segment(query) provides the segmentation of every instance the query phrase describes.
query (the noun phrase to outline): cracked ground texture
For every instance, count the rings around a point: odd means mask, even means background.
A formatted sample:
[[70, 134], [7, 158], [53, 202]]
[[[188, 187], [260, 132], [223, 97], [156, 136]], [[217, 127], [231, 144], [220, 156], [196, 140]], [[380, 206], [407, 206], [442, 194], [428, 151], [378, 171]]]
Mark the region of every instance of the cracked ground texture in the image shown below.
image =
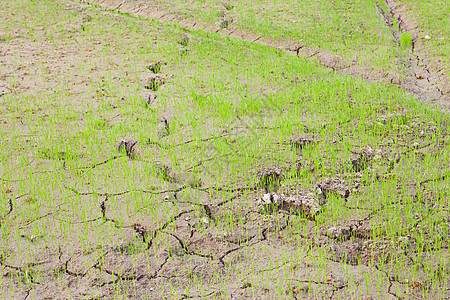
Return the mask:
[[[373, 65], [377, 57], [368, 58], [369, 64], [339, 65], [347, 52], [324, 42], [325, 52], [309, 45], [304, 47], [274, 33], [270, 37], [233, 27], [241, 11], [228, 5], [227, 11], [237, 10], [232, 22], [215, 24], [206, 17], [193, 24], [191, 15], [182, 18], [170, 11], [159, 11], [160, 15], [145, 14], [145, 3], [137, 1], [99, 1], [69, 2], [16, 0], [0, 3], [0, 125], [1, 139], [0, 266], [1, 294], [4, 299], [446, 299], [450, 297], [449, 216], [449, 150], [450, 118], [439, 110], [445, 108], [445, 80], [420, 85], [420, 56], [401, 52], [396, 45], [406, 27], [395, 28], [390, 21], [398, 12], [387, 0], [387, 6], [375, 1], [367, 17], [394, 46], [383, 60], [394, 61], [399, 65]], [[437, 109], [423, 103], [439, 98]], [[406, 75], [400, 81], [393, 80], [402, 69]], [[379, 66], [388, 77], [370, 71]]]
[[[431, 20], [443, 20], [449, 12], [445, 6], [434, 7], [434, 14], [431, 8], [435, 3], [423, 4], [429, 7], [420, 23], [425, 27], [419, 27], [418, 18], [400, 2], [391, 0], [359, 1], [338, 4], [323, 0], [300, 3], [296, 1], [277, 0], [270, 3], [247, 1], [243, 3], [236, 1], [221, 2], [213, 1], [159, 1], [85, 0], [83, 2], [92, 4], [116, 11], [121, 11], [164, 21], [175, 21], [187, 30], [198, 29], [219, 33], [224, 36], [231, 36], [267, 45], [293, 53], [300, 57], [313, 60], [322, 65], [335, 71], [360, 77], [373, 82], [388, 82], [403, 88], [422, 100], [448, 109], [450, 96], [449, 67], [446, 49], [446, 28], [448, 24], [440, 24], [437, 29]], [[423, 37], [428, 34], [433, 34], [436, 41], [429, 42]], [[402, 37], [411, 36], [412, 44], [404, 44]], [[222, 22], [227, 22], [225, 29]]]

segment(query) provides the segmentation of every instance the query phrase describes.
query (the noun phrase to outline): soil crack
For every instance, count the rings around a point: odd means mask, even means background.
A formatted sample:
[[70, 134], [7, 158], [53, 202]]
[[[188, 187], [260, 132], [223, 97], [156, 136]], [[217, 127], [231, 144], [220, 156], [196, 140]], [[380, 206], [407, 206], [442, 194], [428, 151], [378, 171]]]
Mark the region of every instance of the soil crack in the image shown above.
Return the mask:
[[[293, 41], [283, 42], [275, 41], [259, 36], [255, 37], [251, 34], [240, 30], [228, 31], [216, 30], [219, 34], [234, 36], [253, 43], [258, 43], [294, 54], [299, 57], [311, 59], [317, 57], [317, 63], [336, 72], [362, 78], [366, 80], [374, 82], [382, 80], [395, 84], [413, 94], [422, 100], [429, 101], [436, 99], [441, 99], [439, 105], [444, 108], [450, 106], [442, 89], [429, 83], [424, 88], [417, 84], [417, 76], [421, 75], [413, 71], [421, 67], [419, 65], [424, 64], [423, 60], [418, 59], [417, 49], [412, 48], [412, 52], [404, 62], [407, 66], [413, 64], [415, 68], [408, 67], [409, 72], [413, 74], [408, 77], [409, 82], [402, 83], [388, 74], [381, 75], [374, 71], [372, 67], [358, 66], [353, 63], [351, 69], [344, 59], [325, 50], [312, 48], [307, 46], [303, 46], [292, 47]], [[207, 31], [216, 31], [209, 26], [198, 21], [192, 21], [188, 19], [183, 19], [172, 13], [165, 11], [161, 17], [161, 12], [157, 7], [147, 6], [145, 9], [135, 10], [143, 3], [137, 2], [121, 6], [121, 10], [128, 13], [134, 13], [143, 16], [164, 20], [165, 16], [171, 16], [185, 29], [199, 29]], [[389, 8], [389, 12], [383, 10], [380, 5], [377, 5], [379, 12], [385, 20], [386, 25], [390, 27], [395, 40], [399, 41], [399, 35], [403, 32], [407, 32], [403, 26], [403, 17], [399, 16], [401, 32], [397, 32], [393, 26], [393, 17], [399, 15], [396, 5], [393, 0], [384, 0]], [[116, 9], [113, 3], [105, 3], [100, 0], [84, 0], [83, 2], [88, 4], [99, 5], [106, 10], [114, 10]], [[439, 76], [433, 72], [427, 67], [420, 71], [425, 71], [433, 77], [439, 78]]]

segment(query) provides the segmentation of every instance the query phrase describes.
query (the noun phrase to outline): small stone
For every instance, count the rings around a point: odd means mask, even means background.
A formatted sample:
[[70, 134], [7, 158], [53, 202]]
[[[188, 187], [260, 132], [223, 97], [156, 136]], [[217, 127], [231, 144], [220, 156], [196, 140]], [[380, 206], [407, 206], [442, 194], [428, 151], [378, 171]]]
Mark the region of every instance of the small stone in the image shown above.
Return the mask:
[[279, 199], [280, 199], [280, 196], [274, 193], [273, 195], [272, 202], [275, 204], [277, 204]]
[[279, 199], [280, 199], [280, 196], [275, 193], [266, 193], [268, 194], [264, 194], [263, 198], [263, 202], [266, 204], [277, 204]]
[[320, 187], [317, 187], [316, 194], [317, 194], [317, 198], [319, 205], [324, 205], [326, 202], [326, 196], [323, 191]]
[[263, 202], [266, 204], [270, 204], [271, 202], [271, 194], [267, 193], [268, 194], [264, 194], [263, 198]]

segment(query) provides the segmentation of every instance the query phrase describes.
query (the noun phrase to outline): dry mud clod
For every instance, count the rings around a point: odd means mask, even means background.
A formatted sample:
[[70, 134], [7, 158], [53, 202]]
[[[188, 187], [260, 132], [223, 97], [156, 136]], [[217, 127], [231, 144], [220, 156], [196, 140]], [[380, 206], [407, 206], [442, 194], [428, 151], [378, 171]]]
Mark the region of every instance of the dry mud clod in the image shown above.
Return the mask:
[[312, 138], [305, 137], [299, 136], [295, 136], [297, 137], [294, 137], [289, 140], [289, 144], [290, 144], [293, 150], [300, 150], [309, 145], [316, 143], [316, 141]]
[[92, 19], [92, 17], [90, 15], [86, 14], [83, 16], [83, 22], [85, 22], [86, 23], [91, 21]]
[[317, 185], [318, 189], [319, 197], [321, 199], [320, 202], [325, 201], [326, 198], [332, 194], [334, 194], [339, 196], [345, 199], [349, 197], [350, 193], [350, 192], [346, 185], [339, 179], [325, 178], [323, 182], [322, 182]]
[[139, 151], [137, 145], [137, 141], [131, 140], [122, 140], [119, 144], [118, 149], [119, 153], [125, 151], [126, 155], [131, 159], [134, 159], [138, 157], [139, 153]]
[[359, 172], [365, 170], [369, 165], [374, 157], [374, 151], [371, 147], [367, 147], [369, 148], [364, 149], [355, 157], [351, 160], [352, 165], [353, 169], [355, 172]]
[[305, 215], [309, 219], [313, 220], [318, 213], [319, 213], [321, 209], [321, 205], [317, 201], [314, 193], [308, 192], [300, 192], [293, 196], [287, 196], [283, 194], [269, 193], [264, 194], [263, 199], [256, 202], [257, 205], [270, 214], [274, 210], [278, 210], [280, 209], [293, 214], [298, 214]]
[[163, 85], [164, 85], [166, 81], [165, 80], [164, 78], [157, 76], [155, 76], [148, 79], [146, 84], [143, 86], [147, 89], [151, 90], [155, 92]]
[[148, 69], [155, 74], [156, 74], [161, 72], [161, 68], [163, 64], [164, 65], [167, 63], [160, 61], [153, 63], [147, 66], [147, 70]]
[[234, 19], [227, 19], [229, 18], [222, 20], [219, 24], [219, 28], [221, 29], [225, 29], [229, 27], [232, 24], [233, 20]]
[[148, 230], [142, 225], [138, 223], [134, 223], [132, 226], [133, 230], [141, 237], [144, 243], [146, 243], [146, 237], [148, 234]]
[[189, 43], [190, 39], [190, 37], [186, 34], [184, 34], [179, 41], [179, 44], [183, 46], [183, 47], [187, 47]]
[[163, 117], [157, 127], [157, 133], [158, 137], [163, 138], [168, 136], [169, 134], [170, 136], [170, 131], [169, 120]]
[[344, 241], [350, 239], [351, 236], [357, 237], [363, 239], [370, 239], [372, 236], [372, 227], [365, 223], [358, 224], [354, 223], [356, 224], [352, 224], [340, 226], [333, 226], [327, 229], [326, 234], [330, 239], [334, 239]]
[[143, 97], [146, 102], [145, 103], [148, 108], [153, 109], [155, 108], [155, 104], [157, 97], [157, 96], [153, 91], [149, 91], [151, 92], [144, 93]]
[[235, 6], [230, 3], [224, 2], [226, 3], [222, 3], [222, 4], [225, 9], [229, 11], [233, 9], [234, 7]]
[[272, 191], [276, 192], [279, 188], [280, 182], [283, 178], [283, 173], [280, 167], [270, 167], [268, 168], [260, 168], [257, 173], [257, 175], [259, 178], [260, 184], [259, 182], [260, 187], [264, 188], [265, 192], [268, 193], [270, 192], [268, 191]]

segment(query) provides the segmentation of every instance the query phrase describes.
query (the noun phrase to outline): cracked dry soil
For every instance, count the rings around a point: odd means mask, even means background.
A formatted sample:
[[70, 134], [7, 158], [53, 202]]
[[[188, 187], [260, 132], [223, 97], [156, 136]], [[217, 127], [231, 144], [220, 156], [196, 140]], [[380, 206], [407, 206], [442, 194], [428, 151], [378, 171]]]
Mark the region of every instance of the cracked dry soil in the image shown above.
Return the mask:
[[[248, 32], [234, 28], [225, 28], [220, 25], [218, 29], [213, 25], [187, 18], [181, 13], [179, 14], [165, 10], [163, 5], [150, 3], [146, 0], [133, 1], [109, 0], [84, 0], [83, 2], [102, 6], [107, 9], [121, 11], [162, 21], [175, 22], [187, 30], [202, 30], [216, 32], [226, 36], [233, 36], [241, 39], [266, 45], [292, 53], [302, 58], [312, 59], [333, 71], [362, 78], [372, 82], [388, 82], [396, 85], [424, 101], [440, 107], [444, 110], [448, 111], [450, 103], [450, 84], [449, 79], [442, 70], [446, 67], [434, 61], [432, 56], [422, 44], [416, 47], [419, 37], [419, 27], [411, 12], [407, 10], [403, 4], [398, 1], [386, 0], [380, 0], [388, 9], [383, 9], [379, 2], [376, 6], [379, 13], [392, 33], [394, 49], [396, 49], [396, 59], [395, 64], [399, 67], [400, 73], [384, 72], [376, 70], [371, 66], [359, 65], [324, 49], [316, 48], [293, 41], [276, 41], [266, 36]], [[410, 51], [405, 54], [401, 53], [400, 36], [407, 33], [412, 34], [413, 40]], [[399, 24], [399, 28], [394, 27], [393, 19]]]
[[[20, 181], [2, 179], [5, 203], [0, 226], [10, 226], [16, 231], [5, 238], [9, 247], [0, 253], [3, 298], [12, 299], [321, 299], [441, 299], [450, 297], [449, 282], [450, 265], [437, 257], [448, 257], [448, 208], [437, 207], [433, 201], [439, 198], [435, 185], [447, 182], [448, 174], [442, 172], [416, 183], [410, 177], [398, 184], [392, 172], [398, 170], [397, 179], [401, 177], [402, 163], [413, 150], [427, 149], [441, 163], [438, 156], [448, 144], [448, 133], [441, 134], [434, 129], [435, 124], [424, 124], [410, 116], [382, 116], [379, 121], [416, 127], [437, 137], [435, 143], [406, 144], [396, 153], [388, 142], [386, 147], [354, 149], [354, 156], [342, 161], [350, 167], [331, 178], [315, 171], [314, 162], [306, 161], [301, 152], [312, 147], [320, 147], [331, 142], [320, 138], [320, 131], [313, 140], [308, 135], [288, 137], [291, 150], [298, 158], [285, 164], [273, 162], [270, 168], [253, 170], [257, 178], [253, 184], [238, 186], [213, 186], [205, 171], [200, 178], [193, 178], [190, 173], [194, 168], [209, 164], [206, 158], [189, 168], [182, 169], [173, 162], [147, 162], [139, 157], [136, 149], [152, 148], [155, 152], [196, 143], [212, 144], [214, 140], [228, 137], [228, 133], [211, 138], [186, 140], [178, 144], [164, 143], [165, 135], [158, 135], [158, 141], [150, 141], [146, 144], [124, 139], [113, 149], [124, 152], [132, 167], [139, 163], [146, 164], [146, 172], [154, 172], [155, 182], [167, 188], [148, 186], [131, 190], [112, 190], [108, 187], [92, 188], [88, 184], [81, 187], [64, 187], [69, 197], [54, 196], [58, 201], [54, 205], [42, 204], [30, 194], [16, 194]], [[403, 211], [411, 202], [417, 212], [415, 223], [401, 222], [405, 235], [393, 240], [385, 226], [393, 210]], [[24, 78], [18, 92], [25, 96], [44, 88], [20, 68], [9, 70]], [[18, 43], [12, 43], [5, 55], [25, 47], [31, 65], [36, 51], [25, 37], [17, 37]], [[97, 159], [79, 172], [92, 173], [125, 157], [117, 155], [102, 161]], [[385, 185], [394, 187], [387, 201], [374, 204], [366, 200]], [[57, 151], [45, 159], [63, 163], [64, 173], [72, 157]], [[406, 141], [416, 141], [415, 131], [404, 129], [395, 133]], [[136, 203], [135, 215], [126, 207], [132, 194], [146, 199]], [[297, 175], [313, 173], [311, 186], [306, 187]], [[446, 283], [432, 281], [427, 268], [432, 268]], [[416, 264], [417, 276], [411, 280], [405, 266]], [[36, 218], [23, 217], [22, 207], [36, 210]], [[447, 212], [432, 222], [424, 222], [437, 210]], [[75, 197], [84, 209], [68, 206], [68, 200]], [[152, 81], [148, 88], [157, 92], [163, 81]], [[332, 221], [327, 222], [327, 210], [339, 210]], [[79, 4], [69, 3], [69, 10], [85, 11]], [[295, 174], [289, 184], [282, 174]], [[26, 260], [16, 259], [21, 251], [26, 251]], [[84, 86], [84, 81], [73, 80], [73, 85]], [[45, 229], [45, 235], [38, 232], [36, 224]], [[367, 177], [368, 170], [374, 174], [371, 182]], [[93, 70], [98, 75], [108, 70]], [[58, 70], [58, 62], [53, 61], [53, 67]], [[159, 215], [150, 220], [147, 215]], [[61, 59], [68, 54], [59, 53]]]

